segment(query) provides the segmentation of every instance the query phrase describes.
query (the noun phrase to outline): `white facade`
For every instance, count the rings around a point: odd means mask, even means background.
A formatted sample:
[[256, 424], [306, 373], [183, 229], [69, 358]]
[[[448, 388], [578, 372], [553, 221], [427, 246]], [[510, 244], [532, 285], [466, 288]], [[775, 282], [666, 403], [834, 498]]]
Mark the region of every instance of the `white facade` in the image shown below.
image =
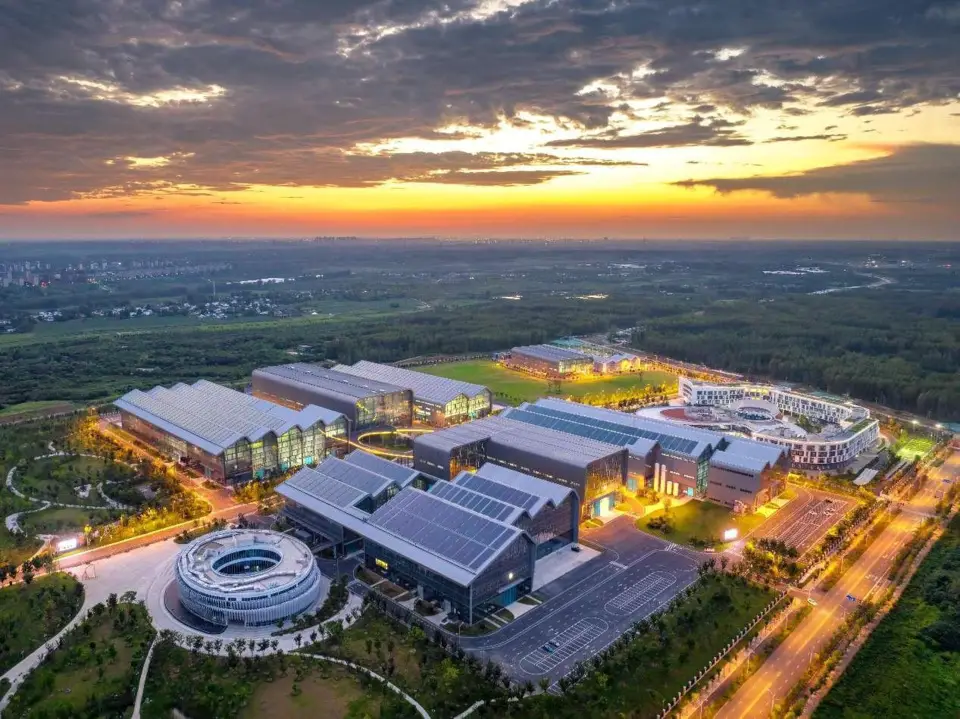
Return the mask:
[[781, 432], [766, 432], [753, 426], [747, 430], [753, 439], [790, 448], [793, 466], [805, 469], [836, 469], [850, 463], [860, 454], [872, 448], [879, 440], [879, 423], [870, 417], [869, 410], [856, 404], [803, 394], [786, 388], [769, 385], [740, 383], [732, 384], [712, 384], [681, 377], [679, 381], [680, 395], [686, 405], [734, 408], [745, 399], [757, 399], [769, 403], [785, 414], [803, 417], [837, 426], [836, 432], [828, 436], [818, 435], [794, 436]]
[[234, 623], [250, 626], [270, 625], [312, 609], [318, 603], [324, 582], [312, 553], [304, 543], [288, 535], [272, 531], [237, 529], [217, 532], [202, 536], [189, 544], [178, 557], [175, 568], [181, 604], [193, 614], [213, 624], [223, 626]]

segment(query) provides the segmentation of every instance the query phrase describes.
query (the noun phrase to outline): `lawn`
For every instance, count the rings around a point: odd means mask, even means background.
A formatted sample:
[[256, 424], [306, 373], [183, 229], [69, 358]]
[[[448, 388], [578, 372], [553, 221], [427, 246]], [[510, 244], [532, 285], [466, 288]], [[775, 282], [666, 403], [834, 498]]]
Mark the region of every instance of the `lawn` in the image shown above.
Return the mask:
[[99, 717], [125, 716], [133, 705], [142, 662], [154, 634], [146, 609], [138, 604], [125, 602], [98, 604], [90, 617], [65, 635], [59, 647], [47, 657], [44, 663], [30, 674], [2, 714], [3, 719], [18, 717], [70, 717], [74, 719], [93, 719]]
[[57, 411], [67, 412], [74, 408], [70, 403], [56, 400], [40, 401], [25, 402], [0, 408], [0, 420], [5, 420], [9, 421], [36, 415], [44, 412]]
[[[490, 360], [463, 361], [413, 368], [424, 373], [480, 384], [489, 387], [499, 400], [515, 404], [526, 401], [532, 401], [548, 395], [548, 384], [546, 380], [533, 377], [501, 366]], [[671, 374], [655, 370], [634, 374], [619, 375], [595, 379], [586, 379], [562, 382], [560, 393], [554, 396], [576, 399], [616, 390], [664, 384], [669, 386], [676, 383], [676, 377]]]
[[6, 671], [61, 630], [78, 612], [83, 602], [83, 586], [71, 575], [58, 573], [37, 578], [29, 584], [20, 584], [0, 589], [0, 674]]
[[567, 690], [564, 696], [543, 695], [527, 700], [503, 715], [525, 719], [582, 719], [586, 717], [654, 717], [658, 715], [665, 700], [676, 695], [691, 677], [715, 656], [776, 597], [775, 593], [731, 575], [710, 573], [677, 607], [664, 613], [658, 622], [644, 622], [638, 635], [616, 650], [580, 682]]
[[485, 676], [478, 661], [472, 669], [467, 663], [452, 656], [435, 644], [428, 642], [420, 628], [411, 629], [395, 623], [375, 607], [368, 607], [360, 619], [346, 630], [339, 645], [332, 644], [329, 640], [313, 647], [321, 652], [336, 654], [365, 666], [382, 675], [389, 676], [392, 681], [415, 697], [435, 717], [454, 717], [477, 700], [500, 696], [502, 691], [490, 676]]
[[960, 701], [960, 545], [960, 518], [955, 518], [947, 531], [924, 561], [897, 604], [876, 629], [837, 683], [819, 706], [814, 715], [816, 719], [855, 719], [873, 717], [956, 717]]
[[363, 688], [356, 676], [339, 666], [323, 662], [313, 662], [316, 666], [311, 668], [299, 681], [293, 671], [270, 682], [258, 684], [249, 702], [240, 714], [241, 719], [272, 719], [277, 716], [286, 719], [314, 719], [321, 716], [325, 719], [362, 719], [380, 716], [381, 697]]
[[116, 513], [114, 510], [98, 509], [84, 509], [64, 507], [58, 507], [28, 514], [21, 518], [21, 524], [28, 533], [48, 533], [81, 532], [86, 525], [96, 526], [109, 522]]
[[[19, 471], [14, 481], [16, 487], [26, 495], [59, 503], [97, 506], [105, 504], [103, 499], [95, 489], [96, 485], [104, 479], [109, 463], [98, 458], [88, 457], [49, 457], [29, 463], [25, 470]], [[125, 477], [133, 474], [131, 470], [121, 464], [112, 464], [109, 478]], [[78, 495], [77, 488], [84, 485], [91, 485], [87, 498]]]
[[[9, 532], [4, 525], [0, 525], [0, 563], [10, 563], [18, 565], [32, 556], [41, 545], [41, 541], [35, 538]], [[14, 513], [36, 508], [36, 505], [18, 497], [8, 490], [4, 484], [0, 481], [0, 514], [4, 517]], [[0, 462], [1, 481], [6, 475], [6, 467]]]
[[[672, 507], [668, 510], [662, 510], [637, 520], [636, 525], [638, 529], [680, 544], [688, 544], [719, 547], [722, 543], [723, 532], [728, 529], [735, 528], [739, 530], [739, 538], [744, 536], [762, 524], [764, 517], [757, 513], [738, 515], [724, 506], [705, 501], [691, 500], [682, 505]], [[668, 518], [669, 532], [655, 527], [664, 517]]]

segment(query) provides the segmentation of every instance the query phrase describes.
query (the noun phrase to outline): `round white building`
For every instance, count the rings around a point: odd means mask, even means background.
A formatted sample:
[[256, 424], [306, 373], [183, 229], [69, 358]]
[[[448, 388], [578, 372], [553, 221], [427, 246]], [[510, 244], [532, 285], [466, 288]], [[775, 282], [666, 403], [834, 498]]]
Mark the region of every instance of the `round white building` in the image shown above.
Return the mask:
[[177, 557], [176, 574], [181, 602], [185, 608], [198, 617], [215, 625], [241, 624], [247, 626], [269, 625], [311, 609], [318, 601], [325, 584], [312, 553], [304, 543], [288, 535], [265, 530], [231, 529], [202, 536], [190, 543]]

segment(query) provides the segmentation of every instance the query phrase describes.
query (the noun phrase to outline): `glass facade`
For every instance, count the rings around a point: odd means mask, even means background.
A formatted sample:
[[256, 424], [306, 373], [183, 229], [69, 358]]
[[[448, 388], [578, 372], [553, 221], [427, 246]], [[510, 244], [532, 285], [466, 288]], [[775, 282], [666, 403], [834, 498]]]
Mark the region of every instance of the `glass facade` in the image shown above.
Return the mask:
[[366, 397], [356, 402], [355, 411], [355, 429], [363, 429], [376, 426], [391, 426], [408, 427], [412, 424], [411, 403], [411, 396], [409, 392], [399, 392], [395, 393], [375, 395]]

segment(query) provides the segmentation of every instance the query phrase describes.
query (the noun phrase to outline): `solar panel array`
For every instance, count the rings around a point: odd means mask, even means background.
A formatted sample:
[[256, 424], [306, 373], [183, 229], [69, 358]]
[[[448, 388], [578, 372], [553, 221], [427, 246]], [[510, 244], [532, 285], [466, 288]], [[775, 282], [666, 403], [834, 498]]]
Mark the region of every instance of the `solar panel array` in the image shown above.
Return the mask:
[[159, 386], [147, 392], [133, 390], [122, 397], [120, 407], [149, 421], [155, 418], [217, 446], [221, 451], [243, 437], [254, 441], [270, 431], [281, 434], [297, 424], [298, 412], [201, 379], [193, 385], [177, 384], [170, 388]]
[[456, 479], [456, 484], [497, 499], [528, 511], [532, 509], [539, 501], [538, 497], [518, 489], [495, 482], [475, 474], [466, 473]]
[[550, 345], [532, 345], [526, 346], [514, 347], [511, 352], [551, 362], [567, 360], [590, 360], [591, 358], [583, 353]]
[[700, 442], [694, 440], [680, 437], [659, 431], [626, 425], [536, 405], [529, 405], [522, 408], [510, 410], [505, 414], [509, 418], [620, 446], [624, 446], [638, 438], [642, 438], [657, 441], [663, 449], [685, 454], [692, 453]]
[[448, 482], [442, 481], [437, 483], [430, 489], [431, 493], [465, 508], [503, 522], [509, 522], [511, 516], [517, 512], [517, 508], [486, 496], [478, 492], [462, 488], [459, 482], [455, 484]]
[[344, 461], [380, 475], [400, 484], [407, 482], [410, 478], [418, 473], [414, 470], [391, 461], [357, 449], [345, 457]]
[[301, 491], [308, 495], [339, 507], [345, 507], [352, 506], [364, 499], [368, 495], [363, 490], [336, 480], [311, 468], [303, 468], [292, 477], [279, 485], [277, 490], [281, 495], [285, 486], [292, 487]]
[[349, 462], [331, 456], [326, 458], [316, 467], [316, 471], [346, 485], [352, 486], [368, 495], [374, 496], [380, 493], [391, 483], [390, 479], [382, 475], [375, 473]]
[[471, 571], [476, 572], [501, 549], [518, 535], [519, 530], [465, 510], [440, 498], [413, 488], [406, 488], [369, 518], [368, 523], [396, 536], [426, 551]]

